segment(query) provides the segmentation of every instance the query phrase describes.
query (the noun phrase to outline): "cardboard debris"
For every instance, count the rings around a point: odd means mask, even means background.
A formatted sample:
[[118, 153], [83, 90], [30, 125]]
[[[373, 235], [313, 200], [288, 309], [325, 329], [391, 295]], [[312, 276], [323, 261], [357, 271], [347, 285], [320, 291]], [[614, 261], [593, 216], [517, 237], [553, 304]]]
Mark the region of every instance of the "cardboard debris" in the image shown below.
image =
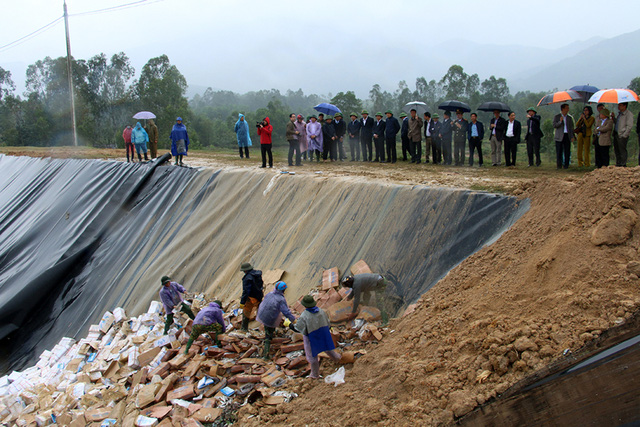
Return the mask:
[[[79, 341], [65, 337], [51, 349], [43, 352], [34, 366], [0, 378], [0, 422], [4, 425], [49, 425], [54, 414], [59, 425], [188, 426], [214, 422], [221, 417], [227, 404], [242, 405], [251, 394], [248, 404], [277, 405], [288, 401], [295, 395], [286, 390], [291, 378], [304, 376], [309, 370], [301, 334], [283, 328], [271, 343], [271, 361], [260, 358], [264, 333], [253, 328], [249, 333], [238, 332], [243, 313], [232, 305], [224, 314], [230, 328], [218, 337], [222, 343], [221, 349], [215, 346], [207, 333], [195, 340], [188, 355], [184, 353], [191, 322], [183, 313], [175, 313], [176, 324], [165, 336], [161, 303], [153, 301], [147, 312], [135, 317], [128, 317], [121, 307], [105, 312], [98, 324], [90, 326], [87, 336]], [[377, 327], [380, 312], [374, 307], [361, 307], [357, 321], [345, 321], [352, 308], [352, 301], [348, 300], [348, 288], [339, 288], [338, 268], [324, 271], [322, 287], [310, 291], [332, 320], [331, 334], [337, 347], [344, 347], [342, 363], [354, 363], [359, 355], [367, 353], [358, 346], [384, 338]], [[284, 275], [284, 270], [271, 270], [262, 275], [266, 283], [274, 283]], [[194, 296], [192, 303], [195, 312], [208, 304], [204, 296]], [[299, 298], [292, 308], [300, 314], [304, 309]], [[249, 328], [261, 326], [255, 321]]]
[[335, 267], [328, 270], [323, 271], [321, 287], [323, 291], [327, 291], [332, 288], [337, 288], [339, 285], [339, 271], [337, 267]]
[[372, 271], [365, 261], [364, 260], [360, 260], [354, 264], [351, 268], [350, 270], [353, 276], [354, 275], [359, 274], [372, 273]]

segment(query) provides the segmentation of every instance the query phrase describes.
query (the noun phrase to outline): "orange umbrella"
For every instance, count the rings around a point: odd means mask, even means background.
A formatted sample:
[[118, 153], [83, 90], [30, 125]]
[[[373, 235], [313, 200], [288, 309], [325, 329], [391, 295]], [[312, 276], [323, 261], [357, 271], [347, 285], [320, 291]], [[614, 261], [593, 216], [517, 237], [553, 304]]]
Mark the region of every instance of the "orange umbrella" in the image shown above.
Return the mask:
[[608, 89], [604, 90], [601, 90], [593, 94], [589, 100], [589, 102], [602, 103], [612, 103], [617, 104], [627, 102], [637, 102], [639, 99], [637, 94], [633, 90], [627, 89]]
[[546, 95], [540, 100], [537, 106], [547, 105], [564, 102], [578, 100], [582, 100], [581, 95], [577, 92], [573, 90], [568, 90], [564, 91], [561, 91]]

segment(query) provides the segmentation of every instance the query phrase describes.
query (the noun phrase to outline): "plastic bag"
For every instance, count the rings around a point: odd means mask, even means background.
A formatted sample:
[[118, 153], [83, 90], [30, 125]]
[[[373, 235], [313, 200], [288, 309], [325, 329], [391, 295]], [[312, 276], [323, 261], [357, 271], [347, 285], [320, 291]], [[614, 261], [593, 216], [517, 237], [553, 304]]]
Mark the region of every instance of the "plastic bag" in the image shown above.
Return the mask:
[[345, 383], [345, 367], [341, 367], [335, 371], [333, 374], [329, 375], [325, 378], [325, 383], [332, 384], [330, 383], [335, 383], [335, 386]]

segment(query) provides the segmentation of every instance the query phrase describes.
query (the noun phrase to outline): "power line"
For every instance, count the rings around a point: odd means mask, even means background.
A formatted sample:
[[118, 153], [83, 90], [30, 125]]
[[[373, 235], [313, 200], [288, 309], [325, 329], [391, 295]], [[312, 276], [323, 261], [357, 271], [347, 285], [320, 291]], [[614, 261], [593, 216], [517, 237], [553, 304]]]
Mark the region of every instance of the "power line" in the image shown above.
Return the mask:
[[102, 9], [84, 12], [81, 12], [68, 15], [71, 17], [92, 15], [111, 12], [126, 9], [147, 5], [160, 2], [165, 0], [139, 0], [134, 2]]
[[29, 40], [39, 34], [53, 27], [63, 19], [63, 16], [60, 16], [53, 21], [38, 29], [12, 42], [0, 47], [0, 52], [4, 51], [17, 46]]
[[[69, 14], [68, 17], [85, 16], [106, 13], [147, 5], [164, 1], [165, 0], [140, 0], [133, 2], [107, 8], [73, 14]], [[58, 18], [34, 31], [1, 47], [0, 45], [0, 52], [8, 50], [21, 44], [49, 29], [52, 28], [62, 20], [64, 16], [59, 16]]]

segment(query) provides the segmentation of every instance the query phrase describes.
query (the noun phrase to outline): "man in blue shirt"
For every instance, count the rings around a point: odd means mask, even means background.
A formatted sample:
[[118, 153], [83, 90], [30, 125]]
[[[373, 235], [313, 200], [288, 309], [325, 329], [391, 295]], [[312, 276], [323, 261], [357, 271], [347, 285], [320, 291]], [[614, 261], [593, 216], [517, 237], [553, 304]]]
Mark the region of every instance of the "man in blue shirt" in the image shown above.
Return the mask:
[[468, 136], [470, 151], [469, 166], [473, 166], [474, 162], [474, 151], [477, 150], [478, 154], [478, 163], [481, 168], [483, 164], [483, 155], [481, 146], [484, 135], [484, 128], [483, 123], [478, 121], [476, 113], [471, 113], [471, 121], [468, 127]]

